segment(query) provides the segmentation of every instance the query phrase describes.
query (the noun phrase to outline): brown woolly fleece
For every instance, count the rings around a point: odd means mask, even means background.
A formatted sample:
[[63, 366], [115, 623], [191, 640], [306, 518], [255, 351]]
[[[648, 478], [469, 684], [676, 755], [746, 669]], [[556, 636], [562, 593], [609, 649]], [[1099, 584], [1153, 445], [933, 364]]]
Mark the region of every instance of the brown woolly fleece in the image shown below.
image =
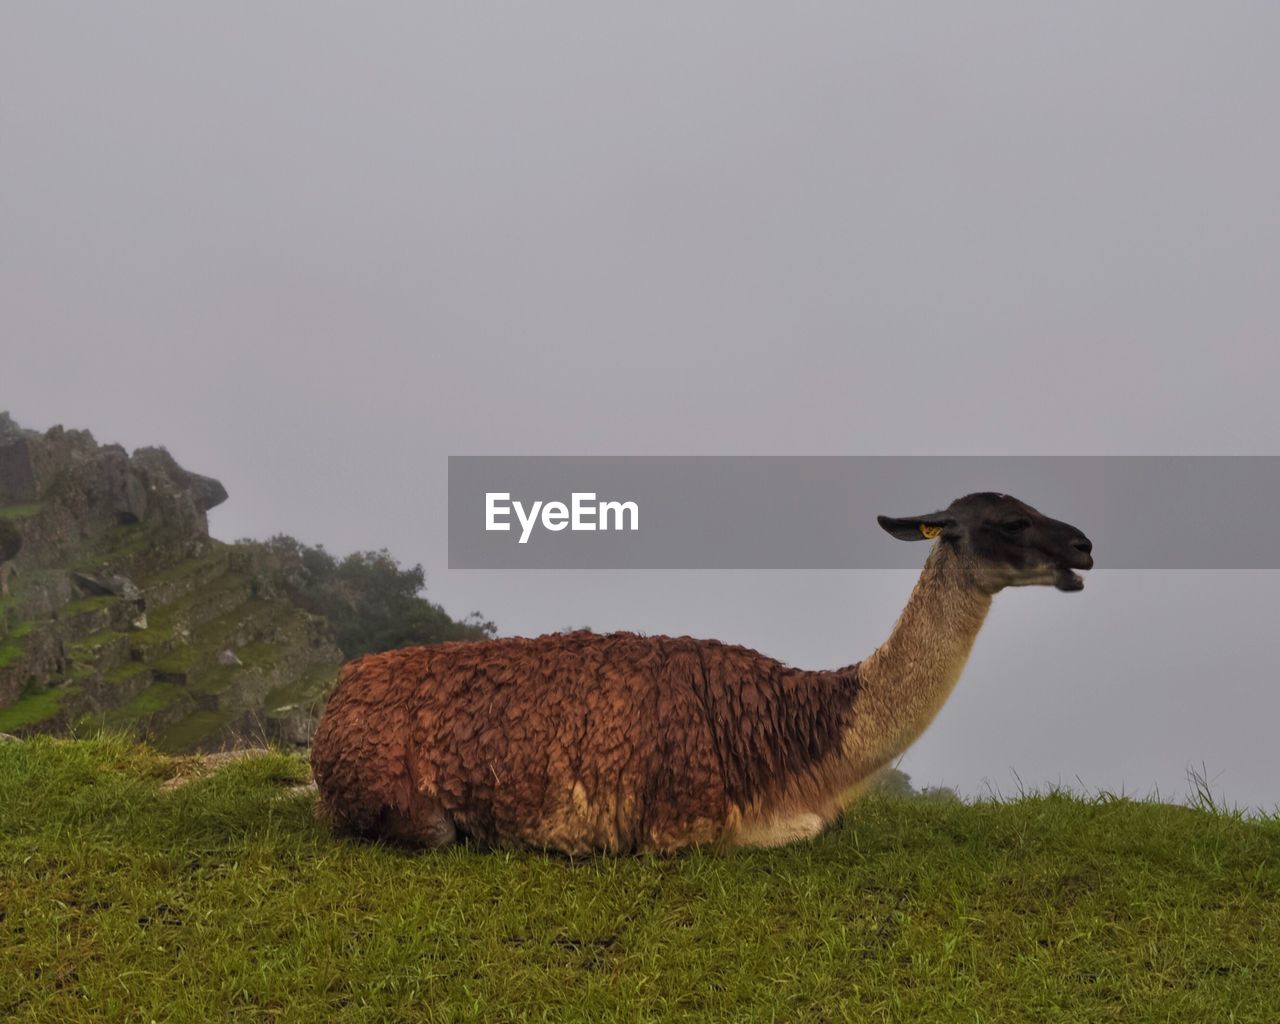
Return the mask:
[[835, 785], [829, 766], [839, 761], [861, 685], [858, 666], [819, 672], [797, 670], [743, 647], [683, 637], [585, 632], [417, 647], [364, 657], [345, 666], [314, 738], [312, 763], [323, 806], [336, 823], [360, 833], [437, 846], [464, 836], [485, 845], [553, 848], [569, 853], [678, 849], [687, 845], [743, 842], [798, 801], [810, 807]]

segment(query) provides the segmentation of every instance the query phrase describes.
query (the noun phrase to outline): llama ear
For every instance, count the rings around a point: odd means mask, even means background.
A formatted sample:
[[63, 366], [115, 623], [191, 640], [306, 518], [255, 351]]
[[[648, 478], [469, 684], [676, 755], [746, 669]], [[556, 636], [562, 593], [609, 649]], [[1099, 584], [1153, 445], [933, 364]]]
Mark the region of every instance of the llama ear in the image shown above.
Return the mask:
[[955, 519], [942, 512], [937, 512], [925, 516], [897, 518], [884, 516], [877, 517], [880, 526], [898, 540], [915, 541], [935, 538], [955, 527]]

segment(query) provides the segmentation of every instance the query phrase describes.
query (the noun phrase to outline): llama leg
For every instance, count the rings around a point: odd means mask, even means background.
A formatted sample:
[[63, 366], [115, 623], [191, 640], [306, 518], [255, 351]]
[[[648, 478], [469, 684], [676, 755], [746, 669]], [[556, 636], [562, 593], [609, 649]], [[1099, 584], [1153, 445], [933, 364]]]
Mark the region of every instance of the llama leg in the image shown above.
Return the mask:
[[447, 846], [457, 841], [458, 835], [453, 819], [432, 799], [413, 805], [406, 809], [392, 809], [388, 811], [381, 833], [396, 841], [432, 848]]
[[802, 811], [743, 823], [738, 833], [735, 845], [766, 848], [780, 846], [817, 837], [826, 829], [826, 821], [814, 812]]

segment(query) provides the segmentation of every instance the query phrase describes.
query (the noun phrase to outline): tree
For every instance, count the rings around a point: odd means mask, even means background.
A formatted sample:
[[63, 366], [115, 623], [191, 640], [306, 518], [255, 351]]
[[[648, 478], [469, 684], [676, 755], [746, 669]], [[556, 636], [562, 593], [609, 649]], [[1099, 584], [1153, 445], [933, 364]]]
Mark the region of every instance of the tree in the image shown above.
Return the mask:
[[873, 789], [877, 795], [885, 796], [906, 797], [914, 796], [915, 792], [911, 784], [909, 775], [895, 767], [887, 767], [881, 771], [875, 781]]
[[495, 636], [496, 626], [475, 611], [461, 621], [453, 619], [442, 607], [424, 598], [425, 574], [421, 564], [406, 569], [386, 550], [356, 552], [338, 560], [321, 546], [308, 546], [287, 535], [277, 535], [265, 543], [267, 550], [279, 560], [291, 595], [300, 606], [329, 620], [339, 646], [346, 658], [411, 645], [438, 643], [451, 640], [479, 640]]

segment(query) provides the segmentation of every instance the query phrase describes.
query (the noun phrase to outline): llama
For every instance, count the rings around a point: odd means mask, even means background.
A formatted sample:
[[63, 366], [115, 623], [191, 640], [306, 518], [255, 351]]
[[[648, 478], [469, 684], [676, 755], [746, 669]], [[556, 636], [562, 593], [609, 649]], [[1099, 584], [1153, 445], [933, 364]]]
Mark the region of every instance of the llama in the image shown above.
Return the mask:
[[311, 759], [324, 815], [346, 830], [433, 848], [464, 838], [485, 847], [533, 847], [576, 854], [674, 851], [691, 846], [776, 846], [817, 836], [894, 759], [922, 733], [955, 686], [995, 593], [1008, 586], [1051, 585], [1068, 592], [1084, 588], [1076, 571], [1092, 568], [1091, 543], [1082, 532], [1002, 493], [977, 493], [958, 499], [943, 511], [912, 518], [879, 517], [881, 527], [898, 539], [934, 541], [917, 584], [887, 641], [862, 662], [832, 671], [802, 671], [740, 646], [682, 637], [576, 633], [412, 647], [365, 657], [345, 665], [315, 733]]

